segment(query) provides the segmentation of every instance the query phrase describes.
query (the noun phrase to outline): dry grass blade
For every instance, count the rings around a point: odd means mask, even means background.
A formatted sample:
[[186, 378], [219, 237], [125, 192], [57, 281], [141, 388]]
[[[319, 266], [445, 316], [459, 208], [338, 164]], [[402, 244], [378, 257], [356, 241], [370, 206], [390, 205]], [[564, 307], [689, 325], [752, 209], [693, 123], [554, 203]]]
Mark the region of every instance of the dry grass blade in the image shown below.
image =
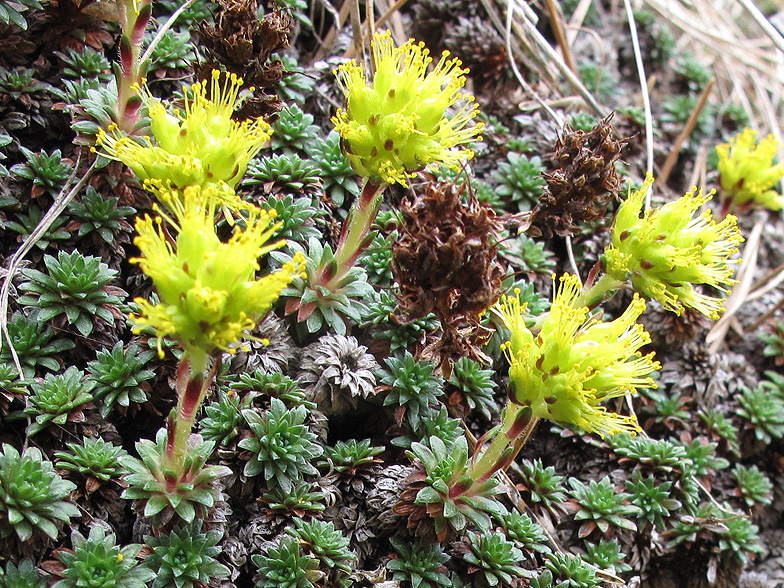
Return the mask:
[[686, 122], [683, 129], [675, 141], [673, 147], [670, 151], [658, 175], [659, 180], [662, 185], [666, 184], [679, 155], [681, 149], [684, 143], [692, 133], [697, 124], [699, 116], [707, 104], [712, 90], [715, 84], [715, 79], [711, 79], [702, 92], [696, 105]]

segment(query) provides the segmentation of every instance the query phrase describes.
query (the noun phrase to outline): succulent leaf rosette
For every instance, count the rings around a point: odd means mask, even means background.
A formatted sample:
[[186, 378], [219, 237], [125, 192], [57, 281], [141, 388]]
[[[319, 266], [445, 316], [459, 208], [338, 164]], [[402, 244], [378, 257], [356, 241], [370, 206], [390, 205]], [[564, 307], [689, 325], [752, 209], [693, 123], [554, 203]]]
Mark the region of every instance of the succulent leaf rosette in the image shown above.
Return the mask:
[[[478, 138], [483, 127], [482, 123], [468, 126], [479, 112], [473, 97], [462, 92], [468, 70], [461, 68], [461, 61], [445, 51], [436, 65], [428, 72], [433, 61], [423, 43], [416, 44], [412, 39], [397, 48], [389, 31], [376, 34], [372, 46], [375, 74], [369, 85], [362, 67], [355, 60], [341, 65], [336, 72], [339, 84], [347, 97], [347, 108], [338, 110], [332, 121], [341, 137], [343, 150], [355, 171], [363, 177], [379, 180], [389, 184], [398, 183], [404, 186], [413, 173], [433, 162], [456, 169], [462, 157], [470, 158], [473, 154], [469, 149], [459, 150], [454, 148]], [[463, 103], [450, 118], [446, 118], [447, 111], [459, 102]]]
[[639, 387], [656, 387], [649, 374], [660, 367], [653, 359], [653, 354], [643, 355], [638, 350], [650, 341], [650, 336], [636, 320], [645, 309], [645, 302], [637, 295], [624, 313], [614, 321], [602, 323], [588, 317], [589, 309], [577, 304], [580, 293], [580, 283], [576, 276], [566, 274], [560, 278], [551, 308], [537, 336], [527, 328], [524, 316], [527, 305], [521, 304], [517, 296], [504, 296], [495, 308], [512, 335], [503, 347], [510, 364], [509, 374], [513, 386], [510, 396], [512, 403], [530, 409], [534, 418], [541, 418], [576, 426], [589, 433], [595, 432], [602, 436], [625, 432], [636, 434], [640, 429], [635, 418], [610, 412], [601, 403], [635, 392]]
[[653, 177], [649, 175], [640, 189], [632, 192], [619, 208], [612, 230], [612, 244], [607, 247], [603, 256], [607, 274], [621, 283], [631, 279], [634, 291], [647, 298], [659, 301], [664, 308], [680, 315], [685, 308], [691, 308], [716, 320], [723, 310], [723, 297], [710, 296], [697, 291], [694, 285], [705, 284], [727, 295], [734, 282], [731, 257], [738, 252], [738, 246], [743, 240], [737, 225], [737, 218], [729, 214], [717, 224], [713, 219], [711, 211], [707, 209], [695, 218], [695, 213], [713, 196], [694, 189], [682, 197], [659, 208], [646, 210], [641, 216], [645, 195], [653, 182]]
[[154, 138], [144, 137], [140, 143], [136, 138], [125, 135], [114, 125], [98, 133], [97, 142], [106, 156], [120, 161], [131, 168], [140, 179], [167, 181], [175, 188], [181, 189], [189, 185], [205, 185], [222, 181], [234, 188], [243, 177], [248, 163], [272, 135], [271, 127], [260, 118], [239, 122], [232, 120], [232, 115], [242, 101], [240, 90], [244, 80], [232, 73], [223, 75], [217, 70], [213, 70], [211, 80], [203, 80], [183, 89], [185, 112], [175, 109], [171, 115], [159, 100], [155, 98], [144, 88], [138, 89], [151, 119], [150, 127]]

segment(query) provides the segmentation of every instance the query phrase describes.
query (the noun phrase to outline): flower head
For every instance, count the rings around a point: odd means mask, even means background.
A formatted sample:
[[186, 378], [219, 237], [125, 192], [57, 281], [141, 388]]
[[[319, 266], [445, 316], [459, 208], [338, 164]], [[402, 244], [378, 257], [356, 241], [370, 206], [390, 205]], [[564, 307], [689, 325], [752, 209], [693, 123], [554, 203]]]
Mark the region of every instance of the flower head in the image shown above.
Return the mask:
[[640, 430], [635, 418], [610, 412], [600, 403], [635, 392], [638, 387], [655, 387], [653, 380], [646, 376], [661, 366], [653, 360], [653, 353], [643, 356], [638, 350], [650, 341], [650, 336], [636, 320], [645, 309], [645, 302], [637, 295], [624, 313], [614, 321], [603, 323], [587, 318], [589, 309], [576, 304], [581, 290], [577, 277], [566, 274], [560, 278], [551, 309], [538, 335], [534, 335], [525, 325], [524, 314], [527, 305], [520, 303], [518, 296], [504, 296], [495, 308], [512, 335], [503, 347], [510, 364], [509, 374], [513, 387], [510, 395], [512, 402], [531, 408], [533, 417], [543, 418], [566, 424], [576, 425], [587, 432], [596, 432], [601, 436], [627, 432], [634, 434]]
[[[376, 35], [372, 45], [376, 73], [370, 86], [361, 67], [355, 60], [341, 65], [337, 71], [338, 81], [347, 97], [346, 110], [339, 109], [332, 121], [341, 136], [344, 152], [357, 173], [365, 177], [379, 178], [385, 182], [407, 185], [407, 178], [430, 163], [436, 163], [456, 168], [462, 156], [472, 157], [472, 151], [452, 149], [478, 137], [483, 125], [467, 126], [478, 113], [478, 105], [473, 102], [474, 98], [461, 92], [467, 72], [456, 58], [449, 59], [447, 50], [429, 74], [428, 69], [433, 60], [422, 43], [416, 44], [411, 40], [396, 48], [389, 31]], [[446, 110], [462, 100], [466, 101], [451, 118], [446, 118]]]
[[154, 179], [171, 182], [174, 188], [224, 181], [234, 188], [243, 176], [248, 162], [271, 136], [271, 128], [265, 121], [258, 119], [239, 122], [232, 120], [232, 114], [241, 101], [240, 92], [243, 80], [234, 74], [226, 73], [221, 83], [221, 72], [213, 69], [211, 81], [205, 80], [183, 88], [185, 111], [175, 110], [171, 115], [159, 100], [142, 88], [140, 93], [148, 109], [154, 141], [149, 137], [144, 137], [141, 143], [131, 137], [123, 135], [113, 123], [106, 131], [100, 130], [96, 141], [107, 155], [128, 165], [141, 180]]
[[174, 244], [163, 226], [163, 218], [159, 216], [154, 219], [147, 215], [136, 222], [138, 235], [134, 242], [144, 256], [133, 259], [153, 281], [160, 297], [160, 303], [152, 304], [142, 299], [135, 300], [141, 307], [140, 315], [131, 315], [137, 329], [147, 326], [153, 327], [159, 339], [171, 335], [190, 354], [209, 354], [219, 350], [233, 351], [237, 342], [262, 319], [281, 292], [293, 278], [303, 272], [305, 259], [301, 254], [275, 272], [256, 280], [255, 274], [260, 268], [257, 258], [286, 243], [282, 241], [266, 244], [280, 224], [272, 224], [276, 213], [249, 206], [244, 231], [237, 226], [228, 242], [221, 242], [215, 231], [215, 214], [219, 199], [213, 186], [203, 187], [191, 186], [184, 189], [180, 198], [169, 198], [174, 218], [166, 217], [176, 233]]
[[723, 297], [713, 297], [697, 292], [695, 285], [706, 284], [725, 294], [734, 283], [730, 257], [738, 251], [738, 246], [743, 240], [738, 228], [736, 217], [729, 215], [717, 224], [713, 219], [711, 211], [707, 209], [695, 218], [695, 213], [713, 196], [694, 189], [675, 201], [656, 209], [649, 209], [640, 217], [646, 192], [654, 181], [649, 175], [640, 189], [632, 192], [619, 208], [612, 230], [612, 244], [605, 249], [604, 257], [607, 273], [621, 282], [631, 278], [634, 290], [646, 297], [658, 300], [665, 308], [679, 315], [686, 306], [714, 319], [723, 311]]
[[716, 147], [719, 158], [718, 168], [720, 173], [723, 200], [727, 203], [727, 210], [753, 203], [775, 211], [781, 210], [784, 205], [784, 197], [772, 189], [775, 184], [779, 182], [784, 174], [784, 161], [777, 164], [772, 163], [780, 145], [773, 135], [769, 135], [757, 144], [757, 135], [754, 130], [747, 128], [729, 142]]

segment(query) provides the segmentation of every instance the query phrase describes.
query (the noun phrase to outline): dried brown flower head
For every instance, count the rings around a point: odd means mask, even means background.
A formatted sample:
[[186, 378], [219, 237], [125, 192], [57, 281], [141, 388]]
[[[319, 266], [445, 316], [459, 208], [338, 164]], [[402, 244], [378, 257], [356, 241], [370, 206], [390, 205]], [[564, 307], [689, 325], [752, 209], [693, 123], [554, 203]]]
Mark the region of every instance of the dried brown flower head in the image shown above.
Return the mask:
[[202, 22], [199, 30], [202, 41], [208, 52], [210, 59], [199, 67], [197, 73], [199, 80], [220, 64], [244, 79], [245, 83], [256, 88], [255, 94], [243, 104], [236, 114], [237, 119], [255, 118], [277, 114], [282, 109], [282, 101], [275, 94], [269, 94], [263, 91], [277, 85], [286, 74], [280, 60], [268, 61], [271, 54], [287, 47], [289, 43], [288, 36], [292, 26], [292, 17], [281, 11], [272, 11], [259, 20], [256, 1], [250, 0], [218, 0], [219, 11], [215, 18], [215, 26]]
[[610, 115], [589, 132], [572, 130], [568, 124], [564, 128], [563, 137], [558, 139], [551, 159], [556, 167], [555, 172], [542, 174], [547, 183], [547, 188], [532, 213], [529, 235], [551, 237], [554, 233], [561, 236], [576, 235], [580, 230], [576, 223], [595, 221], [603, 216], [609, 203], [622, 186], [615, 167], [626, 142], [614, 138]]
[[439, 361], [464, 356], [480, 361], [487, 359], [476, 345], [481, 337], [479, 315], [498, 300], [504, 271], [497, 259], [497, 243], [501, 225], [492, 209], [478, 202], [473, 193], [469, 192], [467, 202], [460, 202], [466, 186], [447, 182], [430, 181], [414, 187], [413, 196], [402, 201], [400, 209], [403, 219], [400, 238], [393, 246], [393, 273], [400, 288], [399, 303], [403, 320], [415, 320], [434, 312], [441, 322], [443, 333], [440, 341], [423, 355], [439, 356]]

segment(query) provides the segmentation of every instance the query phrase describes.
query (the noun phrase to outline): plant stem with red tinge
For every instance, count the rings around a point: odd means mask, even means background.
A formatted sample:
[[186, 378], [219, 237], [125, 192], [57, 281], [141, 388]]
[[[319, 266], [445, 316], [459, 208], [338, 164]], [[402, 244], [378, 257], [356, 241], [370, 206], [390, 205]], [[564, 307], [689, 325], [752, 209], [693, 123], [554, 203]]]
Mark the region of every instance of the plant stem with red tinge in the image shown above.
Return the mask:
[[343, 225], [339, 241], [334, 256], [334, 262], [318, 268], [311, 280], [311, 287], [321, 286], [334, 293], [344, 285], [343, 281], [361, 254], [366, 250], [370, 243], [370, 229], [377, 216], [384, 192], [387, 184], [383, 182], [377, 183], [369, 179], [366, 179], [359, 197], [352, 206], [349, 216]]
[[177, 375], [177, 383], [179, 400], [177, 406], [170, 415], [167, 430], [166, 462], [168, 467], [180, 477], [184, 475], [184, 462], [187, 449], [187, 443], [191, 433], [196, 414], [217, 371], [216, 361], [205, 375], [206, 365], [209, 358], [207, 356], [196, 358], [186, 356], [179, 363]]
[[118, 99], [117, 108], [114, 117], [119, 129], [129, 134], [134, 132], [140, 120], [140, 110], [142, 102], [138, 92], [138, 86], [142, 83], [146, 67], [140, 61], [141, 50], [143, 42], [144, 32], [151, 16], [152, 8], [152, 0], [141, 0], [142, 6], [136, 11], [134, 0], [117, 0], [119, 19], [122, 30], [118, 46], [120, 58], [119, 67], [114, 68], [115, 77], [118, 90]]

